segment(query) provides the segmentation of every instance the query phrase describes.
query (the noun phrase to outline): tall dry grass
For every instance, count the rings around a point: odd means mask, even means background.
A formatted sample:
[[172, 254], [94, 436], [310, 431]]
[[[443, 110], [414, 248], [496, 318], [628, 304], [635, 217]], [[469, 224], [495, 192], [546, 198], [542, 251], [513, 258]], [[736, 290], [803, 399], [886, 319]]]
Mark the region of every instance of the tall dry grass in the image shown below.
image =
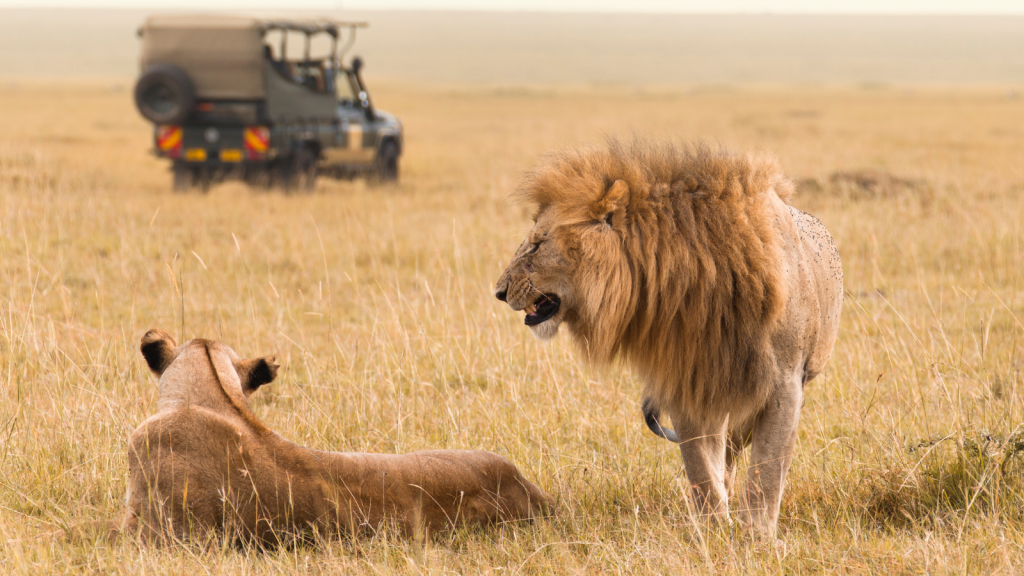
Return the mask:
[[[402, 116], [409, 134], [400, 185], [374, 188], [362, 182], [322, 182], [311, 196], [252, 192], [237, 184], [220, 185], [208, 195], [173, 195], [165, 165], [146, 155], [150, 129], [133, 113], [127, 92], [114, 86], [22, 84], [0, 88], [0, 556], [4, 573], [96, 572], [197, 573], [357, 572], [622, 573], [1020, 573], [1024, 564], [1022, 357], [1024, 306], [1020, 273], [1024, 171], [1024, 103], [996, 91], [914, 92], [890, 90], [528, 91], [386, 86], [375, 93], [379, 105]], [[642, 429], [638, 383], [627, 371], [585, 367], [564, 339], [543, 347], [491, 293], [492, 284], [530, 224], [525, 210], [506, 202], [519, 173], [551, 148], [633, 131], [667, 137], [703, 136], [731, 147], [772, 149], [801, 187], [794, 204], [819, 216], [833, 233], [844, 261], [847, 293], [839, 339], [827, 371], [810, 385], [779, 527], [785, 548], [764, 549], [732, 531], [695, 522], [684, 496], [686, 483], [677, 450]], [[532, 525], [447, 535], [421, 544], [388, 536], [265, 552], [193, 546], [163, 550], [97, 542], [70, 545], [37, 537], [72, 523], [121, 515], [128, 433], [155, 410], [156, 389], [136, 346], [149, 327], [163, 327], [181, 340], [198, 336], [224, 340], [244, 355], [278, 354], [282, 376], [254, 398], [254, 411], [287, 439], [322, 449], [394, 452], [431, 448], [482, 448], [505, 454], [559, 501], [555, 517]]]

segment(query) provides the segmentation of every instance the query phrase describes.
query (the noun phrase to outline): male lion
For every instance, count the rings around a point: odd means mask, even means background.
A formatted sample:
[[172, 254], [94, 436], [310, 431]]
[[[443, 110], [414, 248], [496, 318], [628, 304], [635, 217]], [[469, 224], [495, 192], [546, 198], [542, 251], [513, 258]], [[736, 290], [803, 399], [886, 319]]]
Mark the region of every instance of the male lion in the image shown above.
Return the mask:
[[[837, 334], [842, 298], [842, 269], [833, 240], [818, 219], [785, 204], [793, 189], [774, 159], [765, 156], [732, 154], [700, 144], [685, 148], [636, 140], [628, 144], [611, 139], [605, 147], [586, 147], [551, 155], [527, 176], [518, 191], [519, 197], [537, 206], [533, 228], [498, 281], [495, 295], [516, 311], [526, 311], [525, 323], [540, 339], [551, 339], [564, 323], [588, 360], [606, 364], [619, 356], [639, 374], [645, 385], [644, 414], [653, 432], [679, 442], [686, 471], [699, 511], [727, 520], [737, 454], [752, 443], [746, 495], [746, 520], [758, 533], [774, 536], [784, 479], [791, 463], [804, 385], [820, 373], [829, 357]], [[656, 415], [662, 409], [670, 415], [676, 434], [662, 430]]]
[[313, 533], [326, 535], [372, 531], [391, 521], [407, 536], [463, 525], [484, 525], [506, 520], [532, 519], [548, 506], [549, 498], [508, 460], [491, 452], [438, 450], [399, 455], [323, 452], [295, 445], [269, 429], [248, 407], [247, 397], [277, 376], [278, 366], [273, 357], [242, 359], [229, 347], [216, 341], [194, 339], [179, 347], [167, 333], [152, 329], [142, 339], [141, 352], [159, 381], [158, 412], [133, 432], [129, 441], [128, 516], [121, 522], [91, 524], [72, 532], [72, 536], [86, 532], [141, 534], [146, 539], [159, 541], [168, 536], [180, 538], [218, 531], [243, 540], [276, 546], [281, 538]]

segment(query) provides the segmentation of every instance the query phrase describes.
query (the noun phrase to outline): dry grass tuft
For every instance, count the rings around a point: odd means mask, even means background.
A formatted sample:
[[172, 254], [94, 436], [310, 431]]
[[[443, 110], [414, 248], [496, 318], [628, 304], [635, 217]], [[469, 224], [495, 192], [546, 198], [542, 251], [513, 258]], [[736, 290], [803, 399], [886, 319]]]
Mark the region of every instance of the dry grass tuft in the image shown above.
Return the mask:
[[800, 191], [810, 194], [828, 194], [852, 201], [896, 198], [906, 196], [916, 196], [923, 202], [930, 202], [934, 197], [934, 190], [926, 180], [899, 177], [879, 170], [834, 171], [824, 182], [816, 178], [804, 178], [797, 183]]
[[1007, 521], [1016, 522], [1022, 518], [1019, 506], [1000, 506], [1000, 500], [1015, 501], [1024, 490], [1022, 475], [1024, 464], [1024, 437], [1019, 429], [1007, 438], [976, 431], [969, 436], [936, 438], [921, 442], [909, 448], [911, 469], [893, 468], [864, 478], [866, 509], [869, 518], [881, 525], [903, 526], [970, 513], [1005, 515]]

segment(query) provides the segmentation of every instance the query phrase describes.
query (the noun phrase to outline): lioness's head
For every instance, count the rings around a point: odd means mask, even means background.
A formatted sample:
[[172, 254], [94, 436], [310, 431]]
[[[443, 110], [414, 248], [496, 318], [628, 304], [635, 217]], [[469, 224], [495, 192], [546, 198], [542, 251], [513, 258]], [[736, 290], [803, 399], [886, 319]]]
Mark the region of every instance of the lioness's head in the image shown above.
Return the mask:
[[234, 405], [246, 405], [245, 400], [260, 387], [273, 381], [280, 367], [273, 356], [251, 359], [242, 359], [228, 346], [219, 342], [202, 339], [192, 339], [179, 347], [170, 335], [160, 329], [152, 329], [144, 335], [141, 342], [141, 351], [150, 369], [159, 379], [158, 410], [173, 409], [185, 406], [198, 406], [218, 410]]

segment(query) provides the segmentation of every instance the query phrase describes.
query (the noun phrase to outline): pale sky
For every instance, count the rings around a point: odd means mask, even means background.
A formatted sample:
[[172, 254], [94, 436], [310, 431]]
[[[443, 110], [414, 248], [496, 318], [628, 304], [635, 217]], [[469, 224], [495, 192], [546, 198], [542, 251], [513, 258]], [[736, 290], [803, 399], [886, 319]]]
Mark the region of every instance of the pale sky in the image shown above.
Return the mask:
[[1024, 0], [702, 0], [294, 0], [290, 1], [278, 0], [0, 0], [0, 8], [44, 8], [48, 7], [101, 8], [252, 10], [463, 10], [512, 11], [694, 13], [865, 14], [1024, 14]]

